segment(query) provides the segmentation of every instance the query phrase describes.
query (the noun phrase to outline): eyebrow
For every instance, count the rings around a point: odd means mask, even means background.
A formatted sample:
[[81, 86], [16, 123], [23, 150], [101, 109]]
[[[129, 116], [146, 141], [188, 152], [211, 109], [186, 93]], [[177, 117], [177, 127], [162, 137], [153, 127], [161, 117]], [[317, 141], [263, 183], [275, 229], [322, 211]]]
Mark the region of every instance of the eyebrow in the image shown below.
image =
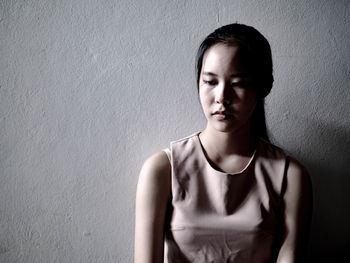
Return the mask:
[[[248, 74], [244, 73], [235, 73], [237, 74], [232, 74], [231, 77], [248, 77]], [[210, 72], [204, 72], [201, 74], [205, 75], [210, 76], [217, 76], [217, 74]]]

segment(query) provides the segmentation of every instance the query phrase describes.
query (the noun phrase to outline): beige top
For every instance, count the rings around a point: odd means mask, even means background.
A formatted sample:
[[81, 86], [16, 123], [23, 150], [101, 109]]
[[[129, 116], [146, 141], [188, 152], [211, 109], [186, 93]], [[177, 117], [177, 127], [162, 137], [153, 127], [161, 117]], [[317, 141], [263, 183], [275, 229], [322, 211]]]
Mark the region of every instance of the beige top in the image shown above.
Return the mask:
[[165, 234], [165, 245], [164, 262], [221, 262], [250, 263], [275, 262], [275, 255], [279, 245], [277, 233], [282, 221], [283, 202], [282, 198], [287, 164], [287, 157], [281, 149], [259, 138], [256, 149], [249, 163], [241, 172], [234, 174], [227, 174], [213, 168], [208, 161], [204, 153], [197, 133], [188, 137], [171, 143], [170, 150], [167, 154], [171, 162], [172, 196], [168, 211]]

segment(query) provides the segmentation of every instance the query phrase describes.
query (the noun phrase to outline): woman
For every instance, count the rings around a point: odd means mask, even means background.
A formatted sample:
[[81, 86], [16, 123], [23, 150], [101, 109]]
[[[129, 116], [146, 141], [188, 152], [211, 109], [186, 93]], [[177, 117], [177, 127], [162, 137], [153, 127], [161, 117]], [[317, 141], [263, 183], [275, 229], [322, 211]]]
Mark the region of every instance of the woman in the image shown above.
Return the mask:
[[266, 128], [264, 112], [264, 98], [271, 90], [273, 81], [271, 52], [268, 41], [254, 28], [239, 24], [231, 24], [217, 29], [202, 42], [197, 53], [197, 80], [199, 97], [207, 122], [206, 128], [201, 132], [171, 143], [170, 150], [163, 150], [153, 155], [146, 160], [140, 172], [136, 200], [135, 253], [135, 262], [277, 262], [281, 263], [302, 262], [305, 256], [311, 211], [311, 182], [306, 170], [299, 162], [288, 156], [279, 148], [269, 143]]

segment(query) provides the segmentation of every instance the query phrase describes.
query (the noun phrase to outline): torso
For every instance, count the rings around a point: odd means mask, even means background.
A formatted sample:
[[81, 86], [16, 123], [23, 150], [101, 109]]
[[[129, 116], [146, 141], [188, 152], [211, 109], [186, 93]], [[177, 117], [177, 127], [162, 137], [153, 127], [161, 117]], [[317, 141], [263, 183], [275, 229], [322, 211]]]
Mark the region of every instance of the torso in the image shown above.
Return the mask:
[[181, 140], [171, 143], [171, 157], [172, 199], [169, 207], [168, 220], [166, 226], [166, 241], [165, 262], [269, 262], [274, 257], [273, 252], [277, 234], [281, 209], [286, 160], [286, 156], [282, 150], [262, 140], [259, 140], [256, 150], [240, 173], [229, 174], [218, 170], [210, 164], [204, 153], [197, 133]]

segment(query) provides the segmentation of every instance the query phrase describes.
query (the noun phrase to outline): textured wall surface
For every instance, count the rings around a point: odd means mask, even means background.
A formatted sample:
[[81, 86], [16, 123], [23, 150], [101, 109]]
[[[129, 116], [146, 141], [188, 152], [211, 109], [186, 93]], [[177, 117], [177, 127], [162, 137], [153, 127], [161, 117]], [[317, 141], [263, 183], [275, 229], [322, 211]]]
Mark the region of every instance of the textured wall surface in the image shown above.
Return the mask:
[[167, 146], [169, 141], [183, 137], [203, 128], [205, 124], [196, 93], [194, 73], [194, 57], [196, 49], [203, 37], [216, 28], [227, 23], [238, 22], [253, 25], [269, 39], [273, 51], [275, 79], [274, 88], [267, 100], [267, 118], [273, 141], [284, 148], [307, 166], [312, 176], [314, 191], [314, 213], [310, 246], [310, 262], [341, 262], [334, 259], [348, 253], [350, 246], [350, 137], [349, 78], [350, 44], [350, 0], [263, 1], [234, 0], [230, 1], [195, 0], [163, 1], [159, 0], [131, 1], [123, 0], [97, 1], [1, 0], [0, 8], [0, 262], [132, 262], [133, 250], [134, 199], [139, 169], [147, 156]]

